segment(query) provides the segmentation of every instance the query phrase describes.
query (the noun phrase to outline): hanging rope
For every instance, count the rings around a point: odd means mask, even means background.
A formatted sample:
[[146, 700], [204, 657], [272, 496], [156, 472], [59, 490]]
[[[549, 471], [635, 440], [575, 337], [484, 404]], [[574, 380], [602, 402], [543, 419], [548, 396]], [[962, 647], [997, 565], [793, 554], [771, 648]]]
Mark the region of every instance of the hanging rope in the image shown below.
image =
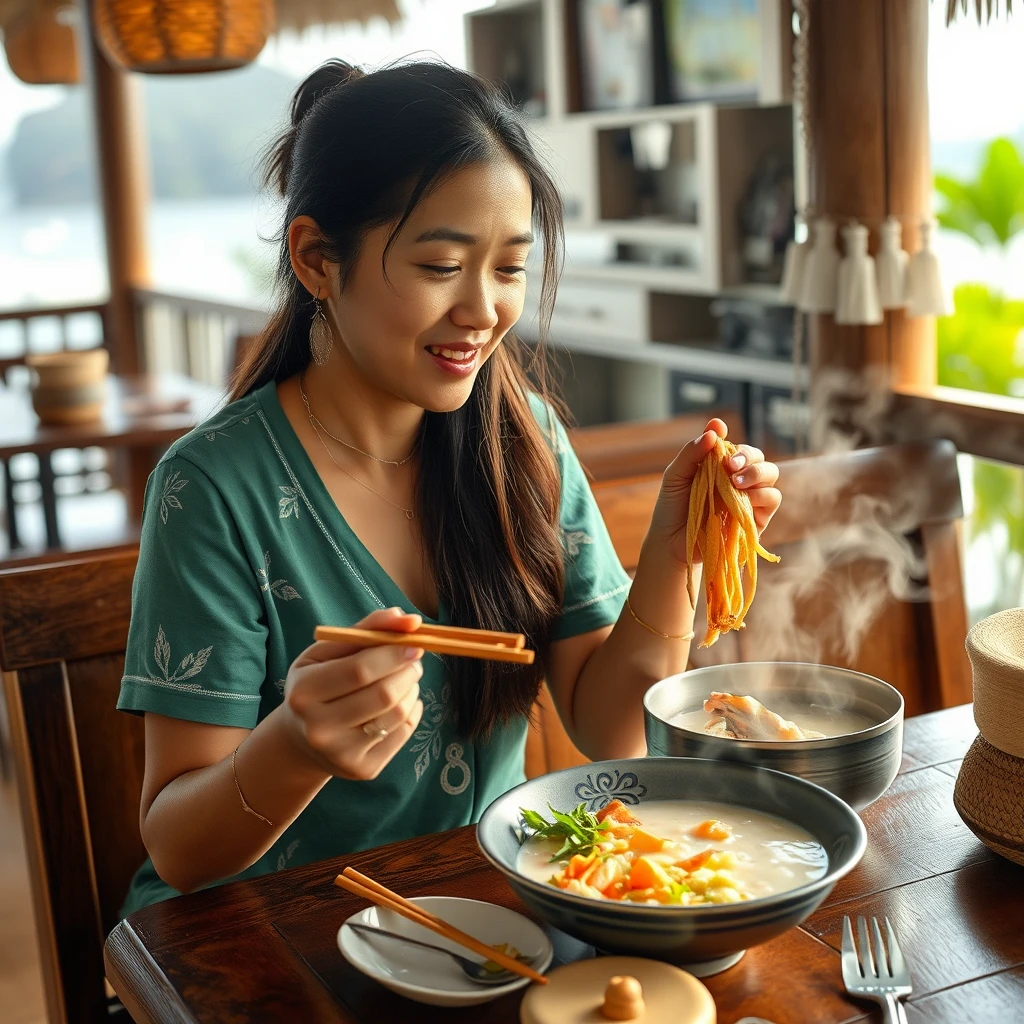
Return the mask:
[[[809, 166], [811, 147], [809, 71], [809, 28], [810, 20], [808, 0], [793, 0], [793, 9], [796, 16], [797, 35], [794, 44], [793, 85], [793, 100], [797, 115], [797, 127], [799, 140], [805, 159], [805, 166]], [[802, 374], [805, 357], [805, 315], [794, 305], [793, 342], [793, 382], [791, 398], [794, 406], [800, 405], [804, 399], [802, 383]], [[806, 452], [809, 441], [809, 428], [797, 426], [794, 433], [795, 445], [798, 453]], [[811, 224], [811, 205], [806, 196], [801, 212], [806, 224]]]

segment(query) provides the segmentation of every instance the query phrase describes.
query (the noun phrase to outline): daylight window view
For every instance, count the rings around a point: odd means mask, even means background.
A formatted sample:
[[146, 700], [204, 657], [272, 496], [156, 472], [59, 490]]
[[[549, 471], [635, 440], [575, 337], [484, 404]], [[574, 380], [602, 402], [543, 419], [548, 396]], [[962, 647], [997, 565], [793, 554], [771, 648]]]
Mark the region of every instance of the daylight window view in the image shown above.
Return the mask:
[[552, 1024], [604, 1020], [706, 1024], [1010, 1024], [1024, 1005], [1024, 289], [1024, 0], [0, 0], [0, 1024], [465, 1024]]
[[[1024, 92], [1003, 87], [1017, 75], [1014, 64], [1024, 44], [1024, 21], [1017, 19], [990, 35], [976, 24], [966, 20], [943, 31], [933, 30], [929, 49], [932, 152], [940, 246], [955, 308], [953, 315], [937, 320], [938, 384], [1024, 399]], [[965, 457], [961, 457], [966, 499], [971, 510], [967, 525], [973, 571], [967, 576], [968, 598], [974, 620], [1024, 601], [1024, 474], [1018, 467]], [[954, 76], [947, 72], [954, 65], [963, 70]], [[937, 26], [938, 6], [934, 4], [933, 26]]]
[[[141, 76], [150, 193], [147, 238], [153, 288], [244, 305], [266, 306], [274, 256], [273, 245], [260, 240], [276, 232], [278, 212], [261, 188], [255, 163], [285, 119], [291, 95], [301, 78], [328, 57], [342, 55], [372, 66], [417, 53], [432, 54], [463, 67], [466, 60], [461, 18], [477, 0], [410, 0], [405, 19], [393, 27], [379, 17], [363, 25], [317, 26], [273, 38], [252, 64], [227, 73], [191, 76]], [[28, 85], [17, 79], [5, 61], [0, 65], [0, 308], [95, 301], [104, 295], [107, 283], [88, 95], [80, 88]]]
[[[408, 0], [403, 21], [314, 27], [274, 37], [251, 65], [219, 76], [141, 76], [149, 197], [145, 233], [152, 290], [264, 311], [270, 306], [280, 208], [259, 179], [258, 163], [284, 118], [291, 93], [302, 76], [327, 57], [342, 54], [371, 67], [416, 54], [429, 54], [465, 67], [464, 17], [480, 0]], [[1024, 105], [1024, 91], [1004, 88], [1024, 41], [1024, 20], [1011, 20], [992, 33], [966, 18], [946, 27], [942, 3], [930, 5], [929, 98], [938, 250], [956, 311], [937, 324], [937, 378], [939, 385], [1024, 398]], [[0, 63], [0, 309], [100, 302], [107, 287], [101, 210], [97, 198], [97, 172], [87, 95], [81, 88], [24, 84]], [[966, 580], [972, 620], [1024, 599], [1024, 476], [1016, 468], [961, 457], [974, 574]], [[618, 363], [621, 373], [639, 380], [640, 398], [620, 397], [619, 406], [628, 417], [666, 408], [666, 397], [650, 398], [649, 384], [664, 385], [663, 374], [639, 364]], [[196, 362], [193, 372], [218, 381], [228, 346], [226, 340]], [[12, 323], [0, 321], [0, 358], [20, 351], [21, 337]], [[34, 343], [42, 349], [59, 344], [54, 323], [34, 324]], [[83, 345], [94, 344], [95, 327], [83, 319], [64, 328]], [[596, 371], [582, 352], [575, 373], [588, 387]], [[116, 494], [89, 498], [115, 516], [121, 507]], [[42, 533], [42, 517], [28, 509], [26, 530], [30, 537]], [[167, 349], [153, 355], [156, 364], [175, 368], [182, 361]], [[589, 233], [576, 231], [577, 245], [584, 253], [594, 245]], [[576, 415], [592, 414], [583, 395]]]

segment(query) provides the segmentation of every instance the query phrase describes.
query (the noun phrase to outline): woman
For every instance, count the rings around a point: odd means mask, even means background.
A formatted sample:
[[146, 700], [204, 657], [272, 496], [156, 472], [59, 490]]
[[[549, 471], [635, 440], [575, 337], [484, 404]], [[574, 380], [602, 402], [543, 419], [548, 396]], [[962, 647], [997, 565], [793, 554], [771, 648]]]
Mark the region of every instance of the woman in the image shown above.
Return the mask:
[[[526, 263], [537, 228], [544, 257], [542, 308], [551, 310], [561, 242], [560, 201], [515, 112], [497, 91], [469, 74], [439, 64], [415, 63], [368, 74], [332, 61], [302, 83], [292, 105], [292, 126], [271, 154], [270, 171], [286, 202], [279, 274], [283, 298], [224, 411], [172, 447], [150, 480], [120, 708], [146, 716], [146, 768], [140, 826], [150, 857], [133, 882], [125, 913], [170, 894], [474, 822], [488, 803], [522, 779], [527, 718], [543, 677], [575, 744], [595, 760], [643, 753], [642, 695], [654, 681], [685, 668], [692, 624], [681, 535], [694, 468], [727, 428], [718, 419], [669, 466], [633, 586], [617, 561], [583, 473], [539, 383], [528, 383], [511, 330], [524, 308]], [[423, 620], [526, 633], [539, 658], [533, 668], [438, 657], [414, 648], [309, 643], [317, 623], [411, 631]], [[751, 448], [732, 464], [763, 528], [779, 504], [777, 469]]]

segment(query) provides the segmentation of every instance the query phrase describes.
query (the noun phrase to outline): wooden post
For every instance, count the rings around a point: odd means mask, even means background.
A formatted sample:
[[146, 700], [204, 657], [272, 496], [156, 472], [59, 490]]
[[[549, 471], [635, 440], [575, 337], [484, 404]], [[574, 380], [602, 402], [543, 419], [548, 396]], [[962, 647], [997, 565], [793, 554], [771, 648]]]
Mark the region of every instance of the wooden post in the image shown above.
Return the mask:
[[96, 40], [92, 24], [91, 0], [81, 0], [82, 41], [92, 96], [100, 194], [104, 225], [109, 285], [109, 311], [104, 323], [109, 331], [107, 342], [114, 372], [121, 374], [138, 373], [143, 361], [133, 289], [150, 285], [146, 230], [147, 205], [150, 193], [149, 171], [143, 122], [141, 88], [136, 77], [111, 65]]
[[[928, 0], [809, 0], [809, 110], [813, 151], [810, 158], [810, 198], [816, 214], [830, 216], [839, 226], [855, 217], [871, 227], [872, 249], [877, 248], [879, 223], [889, 212], [902, 218], [904, 247], [913, 253], [918, 243], [917, 223], [930, 212], [931, 183], [927, 90]], [[855, 408], [875, 386], [933, 385], [937, 371], [933, 318], [908, 319], [900, 312], [888, 312], [880, 326], [839, 326], [828, 314], [810, 317], [811, 396], [817, 425], [849, 426]]]
[[[911, 214], [919, 220], [931, 215], [933, 186], [931, 162], [928, 102], [928, 38], [929, 0], [885, 0], [887, 192], [890, 209], [897, 214]], [[914, 385], [929, 386], [937, 383], [935, 318], [907, 318], [901, 310], [886, 315], [889, 331], [891, 383], [895, 387]], [[903, 246], [912, 252], [918, 247], [919, 233], [917, 225], [904, 223]]]

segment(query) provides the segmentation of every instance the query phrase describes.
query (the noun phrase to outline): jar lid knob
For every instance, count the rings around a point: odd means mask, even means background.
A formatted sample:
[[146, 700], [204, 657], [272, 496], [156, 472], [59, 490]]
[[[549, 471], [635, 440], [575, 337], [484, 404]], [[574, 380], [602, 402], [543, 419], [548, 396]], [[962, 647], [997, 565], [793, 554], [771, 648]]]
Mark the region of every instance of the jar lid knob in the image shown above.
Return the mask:
[[629, 976], [613, 976], [608, 982], [601, 1011], [605, 1017], [611, 1020], [623, 1021], [634, 1020], [644, 1013], [645, 1007], [641, 985], [636, 978]]

